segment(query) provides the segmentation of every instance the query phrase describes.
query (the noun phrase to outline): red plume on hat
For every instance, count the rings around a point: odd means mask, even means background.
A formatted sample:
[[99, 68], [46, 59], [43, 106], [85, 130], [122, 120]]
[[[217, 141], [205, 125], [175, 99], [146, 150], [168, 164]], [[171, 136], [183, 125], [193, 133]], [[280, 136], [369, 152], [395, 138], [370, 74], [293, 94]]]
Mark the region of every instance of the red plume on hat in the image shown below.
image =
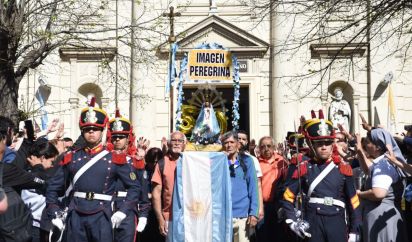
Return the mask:
[[311, 113], [312, 119], [305, 122], [304, 127], [303, 125], [304, 132], [303, 132], [306, 137], [307, 138], [311, 140], [328, 139], [332, 139], [334, 138], [334, 134], [332, 122], [326, 119], [325, 118], [324, 114], [322, 109], [319, 109], [318, 114], [318, 118], [316, 118], [315, 110], [311, 110]]
[[115, 117], [115, 118], [119, 118], [123, 116], [120, 115], [120, 111], [119, 108], [116, 108]]
[[89, 102], [88, 106], [91, 107], [95, 107], [96, 99], [95, 97], [92, 97]]
[[311, 118], [314, 119], [316, 118], [316, 115], [314, 110], [311, 110]]
[[319, 119], [324, 119], [324, 117], [323, 110], [321, 109], [319, 109], [319, 115], [318, 113]]
[[79, 123], [79, 127], [82, 128], [89, 126], [93, 126], [102, 128], [103, 129], [105, 128], [108, 121], [108, 117], [105, 111], [104, 110], [97, 107], [95, 107], [96, 102], [96, 98], [92, 97], [87, 103], [88, 107], [82, 109], [80, 116]]

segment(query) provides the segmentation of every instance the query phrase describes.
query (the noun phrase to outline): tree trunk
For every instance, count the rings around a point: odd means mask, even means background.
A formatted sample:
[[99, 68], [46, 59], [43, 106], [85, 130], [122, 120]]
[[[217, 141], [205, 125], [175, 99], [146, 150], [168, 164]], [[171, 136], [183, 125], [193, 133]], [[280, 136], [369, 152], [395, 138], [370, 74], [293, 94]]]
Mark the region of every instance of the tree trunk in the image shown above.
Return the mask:
[[0, 28], [0, 115], [8, 117], [12, 119], [17, 126], [18, 118], [18, 95], [19, 81], [21, 80], [21, 76], [16, 78], [14, 71], [14, 67], [15, 61], [13, 57], [15, 53], [10, 49], [13, 43], [10, 39], [14, 37], [7, 28]]
[[18, 119], [18, 82], [15, 80], [13, 71], [9, 71], [1, 70], [0, 73], [0, 115], [5, 116], [11, 118], [17, 125]]

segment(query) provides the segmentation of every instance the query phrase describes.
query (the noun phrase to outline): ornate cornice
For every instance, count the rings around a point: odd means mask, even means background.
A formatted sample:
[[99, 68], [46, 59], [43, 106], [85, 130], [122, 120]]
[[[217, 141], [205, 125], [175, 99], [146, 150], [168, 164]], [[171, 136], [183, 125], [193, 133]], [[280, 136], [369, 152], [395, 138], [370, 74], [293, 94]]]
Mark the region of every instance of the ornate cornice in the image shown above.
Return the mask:
[[[208, 35], [213, 32], [233, 43], [233, 46], [224, 46], [232, 51], [236, 56], [244, 58], [263, 58], [269, 48], [269, 44], [244, 30], [215, 15], [212, 15], [177, 35], [179, 49], [177, 53], [177, 58], [181, 57], [184, 53], [193, 48], [193, 45], [202, 44], [199, 39]], [[158, 47], [157, 52], [157, 56], [162, 59], [167, 59], [169, 55], [169, 43], [165, 42]]]
[[111, 47], [93, 48], [78, 48], [68, 47], [64, 47], [59, 49], [59, 54], [62, 61], [69, 61], [70, 59], [87, 60], [96, 60], [94, 61], [105, 59], [111, 61], [113, 60], [116, 54], [117, 53], [116, 48]]

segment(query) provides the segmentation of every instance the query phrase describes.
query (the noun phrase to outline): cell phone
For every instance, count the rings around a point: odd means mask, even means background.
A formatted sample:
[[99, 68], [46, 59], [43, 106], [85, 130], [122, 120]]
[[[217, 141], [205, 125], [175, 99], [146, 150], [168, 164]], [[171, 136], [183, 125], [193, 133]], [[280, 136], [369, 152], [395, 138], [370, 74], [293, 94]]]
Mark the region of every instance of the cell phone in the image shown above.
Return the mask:
[[27, 137], [28, 140], [33, 141], [35, 140], [34, 129], [32, 120], [25, 120], [25, 122], [24, 120], [25, 126]]

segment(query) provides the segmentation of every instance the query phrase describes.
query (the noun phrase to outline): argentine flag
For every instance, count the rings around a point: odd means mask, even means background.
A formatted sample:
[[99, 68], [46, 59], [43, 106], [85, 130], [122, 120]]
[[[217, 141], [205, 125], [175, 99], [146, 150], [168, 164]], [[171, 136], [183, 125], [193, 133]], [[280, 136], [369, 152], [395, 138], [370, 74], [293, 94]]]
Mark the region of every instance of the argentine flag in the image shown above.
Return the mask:
[[232, 239], [232, 216], [231, 193], [230, 177], [229, 173], [227, 156], [223, 153], [219, 152], [184, 152], [182, 158], [178, 161], [176, 169], [176, 175], [173, 196], [173, 208], [172, 221], [169, 225], [168, 241], [177, 242], [230, 242]]

